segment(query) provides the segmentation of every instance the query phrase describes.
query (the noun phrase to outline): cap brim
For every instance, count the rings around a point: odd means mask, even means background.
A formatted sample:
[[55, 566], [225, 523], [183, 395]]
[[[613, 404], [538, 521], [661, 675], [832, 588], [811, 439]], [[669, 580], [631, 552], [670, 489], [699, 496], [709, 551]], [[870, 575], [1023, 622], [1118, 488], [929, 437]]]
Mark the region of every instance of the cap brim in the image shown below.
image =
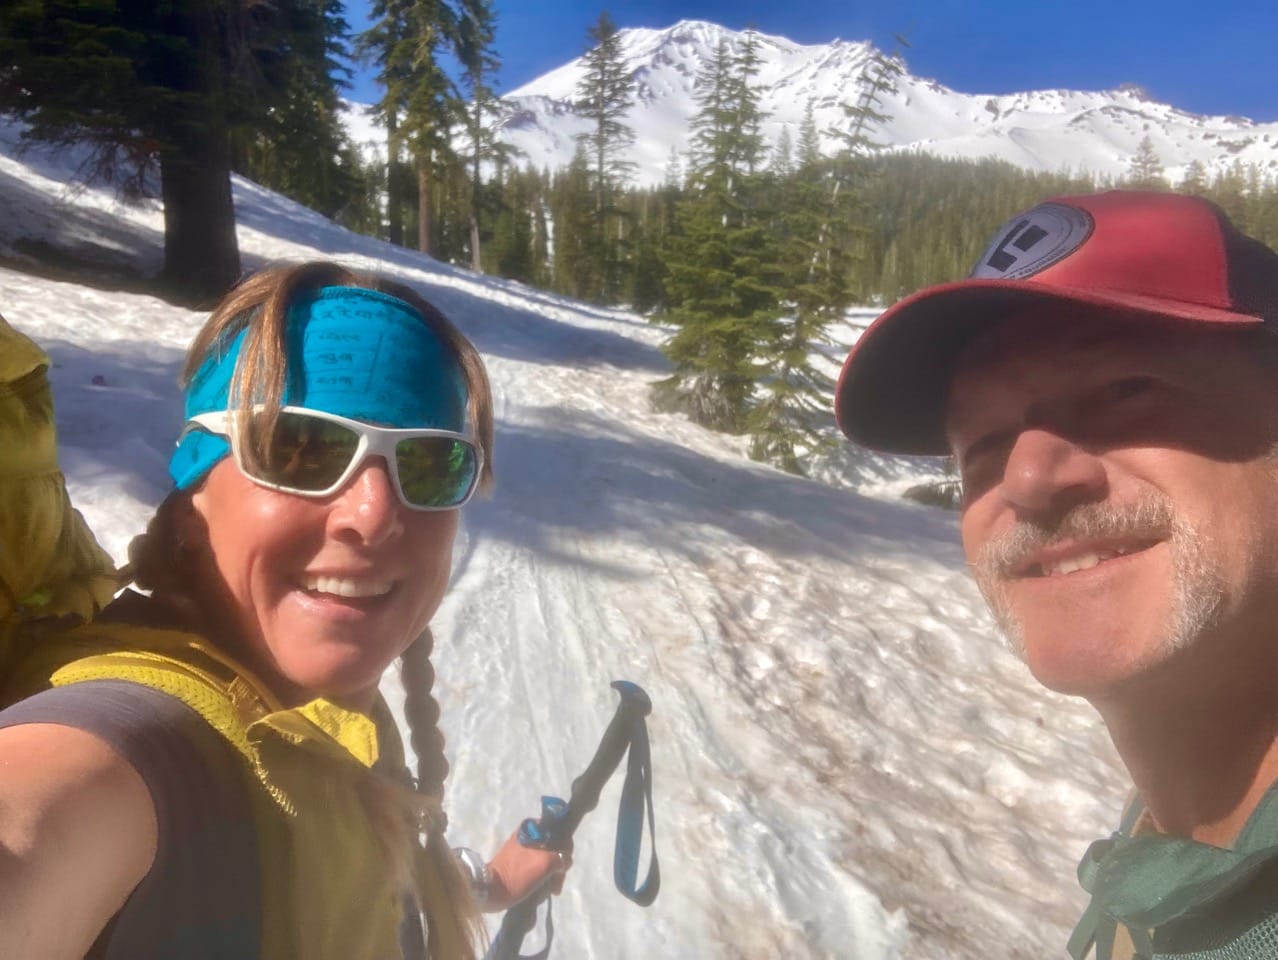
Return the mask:
[[[948, 455], [943, 413], [953, 366], [959, 353], [985, 325], [1014, 313], [1051, 304], [1070, 305], [1103, 312], [1118, 319], [1255, 327], [1263, 322], [1262, 318], [1214, 307], [1150, 297], [1021, 281], [972, 279], [930, 287], [904, 299], [878, 317], [855, 344], [844, 365], [835, 393], [835, 414], [841, 430], [856, 443], [892, 454]], [[1034, 322], [1034, 314], [1025, 312], [1026, 323]]]

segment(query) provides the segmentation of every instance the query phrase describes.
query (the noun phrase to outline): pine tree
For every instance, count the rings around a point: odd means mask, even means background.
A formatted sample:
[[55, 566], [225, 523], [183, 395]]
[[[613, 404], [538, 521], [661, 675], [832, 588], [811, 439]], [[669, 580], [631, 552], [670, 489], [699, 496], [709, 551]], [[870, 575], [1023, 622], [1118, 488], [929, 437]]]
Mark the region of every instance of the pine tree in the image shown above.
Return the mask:
[[649, 195], [641, 234], [636, 244], [632, 305], [637, 312], [659, 314], [669, 310], [670, 303], [666, 282], [669, 272], [666, 262], [669, 245], [678, 232], [677, 223], [679, 209], [684, 199], [683, 172], [682, 162], [676, 150], [672, 148], [666, 166], [662, 185]]
[[1212, 201], [1220, 206], [1229, 218], [1236, 223], [1242, 223], [1246, 215], [1246, 168], [1239, 159], [1232, 164], [1219, 171], [1213, 179], [1210, 194]]
[[456, 55], [459, 32], [457, 11], [442, 0], [375, 0], [371, 10], [373, 25], [359, 37], [358, 48], [364, 57], [376, 65], [383, 95], [376, 105], [377, 114], [388, 127], [388, 208], [393, 242], [399, 242], [397, 224], [407, 187], [397, 169], [401, 148], [407, 153], [416, 176], [418, 249], [429, 254], [433, 251], [432, 212], [432, 182], [440, 168], [455, 160], [452, 148], [452, 129], [462, 113], [461, 101], [441, 62], [442, 54]]
[[402, 146], [399, 131], [399, 123], [402, 106], [398, 97], [392, 98], [390, 91], [399, 89], [407, 82], [405, 56], [399, 49], [410, 29], [407, 0], [374, 0], [368, 12], [373, 24], [356, 39], [356, 53], [364, 63], [373, 65], [376, 69], [375, 78], [384, 91], [383, 96], [370, 113], [385, 125], [387, 134], [386, 209], [386, 239], [394, 245], [403, 245], [403, 209], [407, 181], [402, 166]]
[[438, 0], [414, 0], [413, 10], [417, 39], [417, 47], [400, 131], [416, 170], [418, 195], [418, 251], [433, 254], [432, 214], [431, 191], [439, 169], [456, 159], [452, 147], [452, 130], [462, 111], [462, 104], [455, 87], [439, 60], [444, 44], [458, 35], [454, 10]]
[[771, 336], [758, 342], [755, 351], [767, 373], [759, 385], [756, 400], [748, 414], [747, 428], [751, 436], [751, 457], [769, 462], [795, 473], [802, 473], [802, 454], [820, 446], [816, 422], [824, 417], [832, 382], [812, 364], [818, 348], [829, 341], [825, 327], [848, 306], [848, 253], [841, 221], [831, 227], [830, 195], [831, 161], [812, 157], [777, 182], [776, 216], [771, 230], [778, 243], [785, 298], [783, 314], [771, 329]]
[[663, 180], [663, 187], [672, 190], [681, 190], [684, 181], [682, 160], [676, 148], [672, 146], [665, 166]]
[[1205, 167], [1200, 160], [1194, 159], [1187, 164], [1183, 178], [1177, 188], [1179, 192], [1200, 196], [1206, 193], [1208, 187]]
[[722, 42], [697, 78], [698, 111], [693, 120], [693, 157], [687, 197], [679, 206], [677, 232], [668, 240], [667, 288], [673, 307], [670, 318], [679, 329], [663, 348], [675, 367], [674, 375], [656, 385], [654, 399], [659, 407], [685, 410], [700, 423], [730, 432], [743, 432], [761, 370], [756, 358], [759, 344], [773, 339], [782, 296], [778, 254], [761, 201], [763, 194], [757, 172], [762, 162], [761, 113], [754, 83], [759, 67], [756, 36], [750, 31], [735, 54]]
[[748, 176], [757, 173], [765, 159], [765, 143], [761, 126], [766, 116], [762, 110], [755, 83], [762, 64], [757, 32], [750, 27], [744, 34], [734, 61], [730, 90], [734, 111], [732, 128], [735, 135], [734, 154], [743, 172]]
[[385, 194], [386, 166], [375, 158], [365, 159], [358, 148], [353, 145], [343, 146], [338, 161], [342, 169], [355, 185], [344, 205], [334, 212], [333, 219], [343, 226], [355, 232], [369, 236], [382, 236], [382, 199]]
[[534, 192], [530, 199], [533, 230], [533, 272], [531, 283], [542, 288], [550, 286], [552, 271], [550, 259], [550, 227], [551, 217], [549, 197], [550, 193], [551, 177], [547, 171], [538, 172], [530, 169], [529, 174], [534, 185]]
[[606, 302], [617, 302], [620, 283], [619, 243], [624, 233], [624, 224], [619, 221], [614, 194], [631, 175], [635, 166], [626, 154], [634, 139], [634, 132], [625, 119], [633, 104], [634, 82], [626, 67], [618, 30], [604, 10], [587, 34], [592, 45], [583, 58], [584, 72], [577, 88], [577, 113], [590, 122], [590, 129], [577, 137], [585, 148], [594, 199], [593, 247], [595, 255], [593, 296]]
[[531, 283], [536, 275], [534, 222], [532, 214], [534, 191], [530, 175], [515, 170], [510, 172], [503, 187], [500, 211], [496, 219], [491, 245], [491, 256], [494, 272], [499, 276]]
[[151, 171], [158, 164], [165, 220], [163, 283], [196, 300], [217, 297], [239, 276], [240, 266], [230, 182], [233, 130], [258, 124], [297, 91], [289, 79], [301, 58], [279, 52], [314, 49], [306, 33], [335, 28], [334, 19], [315, 15], [304, 0], [280, 0], [267, 6], [243, 0], [177, 0], [164, 4], [82, 0], [25, 0], [0, 4], [0, 110], [14, 113], [29, 124], [27, 138], [60, 145], [87, 144], [93, 151], [86, 175], [98, 175], [137, 193]]
[[592, 245], [594, 219], [589, 166], [583, 145], [579, 140], [572, 163], [555, 178], [552, 201], [553, 237], [552, 290], [585, 300], [593, 286], [594, 253]]
[[293, 43], [280, 49], [271, 65], [272, 81], [282, 92], [282, 102], [251, 126], [233, 131], [233, 170], [331, 218], [352, 205], [367, 187], [359, 164], [352, 164], [353, 149], [341, 118], [341, 90], [346, 87], [350, 72], [345, 62], [348, 29], [339, 0], [324, 0], [314, 5], [308, 4], [294, 12]]
[[467, 149], [462, 158], [469, 172], [469, 244], [472, 270], [483, 271], [481, 236], [485, 210], [482, 170], [486, 163], [506, 164], [517, 151], [498, 140], [495, 120], [500, 114], [500, 102], [491, 84], [501, 62], [494, 49], [496, 16], [490, 0], [460, 0], [461, 10], [458, 25], [457, 56], [463, 71], [463, 83], [468, 102], [463, 108]]
[[803, 118], [800, 125], [796, 162], [800, 167], [805, 166], [811, 167], [818, 163], [821, 157], [820, 141], [815, 122], [813, 103], [809, 101], [806, 106]]
[[[910, 47], [906, 38], [898, 34], [895, 38], [897, 46], [890, 55], [874, 49], [858, 80], [858, 95], [854, 103], [842, 105], [846, 126], [826, 131], [836, 148], [830, 184], [829, 210], [831, 214], [817, 239], [818, 247], [826, 245], [826, 234], [839, 238], [838, 242], [852, 246], [865, 245], [868, 231], [864, 209], [865, 198], [873, 189], [872, 179], [876, 166], [869, 161], [881, 148], [875, 137], [889, 118], [884, 101], [897, 90], [897, 82], [905, 68], [901, 50]], [[865, 284], [853, 285], [853, 293], [864, 297], [867, 292]], [[862, 277], [870, 272], [863, 268], [859, 272]]]
[[842, 105], [845, 121], [845, 126], [831, 129], [825, 132], [838, 144], [840, 153], [852, 158], [867, 156], [879, 147], [873, 132], [891, 118], [885, 111], [884, 101], [887, 96], [896, 92], [898, 80], [905, 68], [899, 49], [910, 47], [905, 37], [896, 35], [897, 49], [890, 55], [874, 49], [858, 79], [858, 95], [854, 103]]
[[786, 179], [794, 174], [794, 148], [788, 126], [783, 127], [772, 156], [771, 167], [773, 173], [777, 178]]
[[887, 118], [881, 102], [895, 87], [895, 79], [902, 69], [898, 59], [875, 53], [862, 77], [862, 90], [855, 104], [844, 108], [850, 126], [832, 133], [840, 149], [831, 161], [821, 156], [810, 103], [807, 107], [800, 137], [799, 167], [782, 180], [786, 198], [780, 203], [777, 234], [783, 239], [782, 254], [788, 312], [773, 328], [773, 337], [759, 344], [760, 360], [769, 370], [746, 423], [751, 435], [751, 456], [801, 474], [804, 455], [826, 443], [820, 432], [833, 383], [812, 362], [820, 347], [830, 342], [827, 327], [844, 313], [852, 301], [850, 275], [856, 242], [866, 235], [865, 216], [868, 157], [874, 149], [873, 133]]
[[[471, 221], [472, 190], [468, 171], [460, 164], [450, 164], [439, 169], [432, 188], [432, 222], [434, 258], [454, 264], [470, 263], [472, 246], [470, 233]], [[480, 204], [486, 209], [496, 205], [491, 196], [495, 188], [493, 183], [482, 183]]]
[[1262, 242], [1271, 247], [1278, 247], [1278, 186], [1270, 180], [1264, 184], [1254, 201], [1256, 211], [1251, 223], [1249, 232]]
[[650, 313], [659, 311], [665, 307], [664, 282], [667, 272], [661, 253], [663, 239], [658, 222], [649, 222], [637, 229], [633, 274], [631, 285], [631, 306], [638, 313]]
[[1163, 166], [1151, 138], [1147, 134], [1140, 142], [1136, 153], [1131, 160], [1131, 167], [1126, 184], [1134, 188], [1154, 190], [1167, 189], [1168, 185], [1164, 173]]

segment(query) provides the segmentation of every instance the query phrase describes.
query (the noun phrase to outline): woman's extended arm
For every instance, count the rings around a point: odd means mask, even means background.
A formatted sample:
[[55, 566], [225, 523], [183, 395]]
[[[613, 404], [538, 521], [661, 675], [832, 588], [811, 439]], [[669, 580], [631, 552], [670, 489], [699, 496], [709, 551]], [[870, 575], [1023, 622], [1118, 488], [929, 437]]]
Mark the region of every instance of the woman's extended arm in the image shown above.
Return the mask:
[[138, 772], [97, 736], [72, 727], [34, 723], [0, 729], [0, 956], [82, 960], [103, 928], [150, 869], [156, 853], [157, 831], [155, 809], [148, 789]]

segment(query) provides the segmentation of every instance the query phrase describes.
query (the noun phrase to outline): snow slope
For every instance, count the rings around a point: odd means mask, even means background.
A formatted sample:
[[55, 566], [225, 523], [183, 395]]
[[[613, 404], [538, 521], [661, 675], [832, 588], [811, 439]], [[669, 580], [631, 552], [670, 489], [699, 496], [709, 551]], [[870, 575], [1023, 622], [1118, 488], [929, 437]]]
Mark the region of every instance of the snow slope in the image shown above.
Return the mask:
[[[1148, 135], [1170, 178], [1178, 182], [1190, 160], [1198, 160], [1212, 173], [1241, 160], [1272, 174], [1278, 170], [1278, 123], [1259, 124], [1245, 118], [1195, 115], [1152, 100], [1134, 85], [1107, 91], [1044, 90], [1001, 95], [958, 92], [907, 71], [881, 106], [890, 119], [874, 134], [880, 143], [893, 148], [967, 159], [994, 157], [1032, 170], [1086, 172], [1114, 177], [1125, 175], [1142, 139]], [[635, 105], [627, 118], [637, 137], [628, 157], [637, 164], [636, 182], [649, 186], [663, 181], [673, 152], [686, 155], [688, 122], [696, 110], [694, 87], [698, 72], [722, 42], [735, 51], [743, 34], [708, 22], [687, 20], [662, 30], [639, 28], [619, 31], [623, 56], [636, 84]], [[785, 128], [796, 144], [805, 109], [811, 103], [818, 131], [849, 128], [842, 106], [857, 102], [859, 78], [875, 48], [870, 43], [835, 40], [827, 44], [801, 45], [782, 37], [759, 34], [760, 71], [756, 81], [767, 118], [762, 128], [766, 141], [774, 146]], [[578, 136], [589, 126], [572, 108], [584, 66], [580, 57], [505, 95], [501, 137], [523, 151], [526, 161], [538, 167], [560, 168], [571, 160]], [[360, 121], [354, 134], [359, 142], [384, 139]]]
[[[648, 911], [626, 904], [609, 884], [617, 782], [577, 835], [576, 867], [556, 908], [557, 958], [747, 960], [770, 957], [866, 960], [1058, 956], [1081, 899], [1072, 875], [1086, 842], [1110, 829], [1125, 787], [1100, 724], [1086, 706], [1041, 692], [997, 638], [964, 569], [952, 514], [792, 477], [747, 460], [739, 442], [649, 409], [646, 386], [667, 371], [659, 346], [666, 331], [626, 312], [601, 309], [456, 269], [351, 233], [250, 183], [235, 181], [240, 238], [249, 263], [328, 256], [411, 283], [458, 322], [486, 356], [496, 392], [498, 489], [493, 499], [466, 507], [450, 593], [436, 621], [438, 685], [453, 766], [448, 804], [453, 842], [491, 850], [520, 819], [536, 813], [541, 792], [564, 793], [589, 758], [616, 702], [609, 680], [632, 679], [651, 693], [654, 776], [664, 891]], [[175, 378], [182, 351], [202, 317], [148, 297], [46, 279], [0, 266], [0, 311], [52, 355], [62, 455], [74, 499], [117, 559], [168, 488], [164, 464], [179, 425]], [[13, 128], [0, 128], [0, 253], [13, 265], [38, 243], [68, 248], [149, 274], [155, 267], [160, 211], [119, 206], [104, 192], [66, 190], [74, 156], [13, 152]], [[918, 468], [849, 453], [829, 471], [864, 491], [906, 481]]]

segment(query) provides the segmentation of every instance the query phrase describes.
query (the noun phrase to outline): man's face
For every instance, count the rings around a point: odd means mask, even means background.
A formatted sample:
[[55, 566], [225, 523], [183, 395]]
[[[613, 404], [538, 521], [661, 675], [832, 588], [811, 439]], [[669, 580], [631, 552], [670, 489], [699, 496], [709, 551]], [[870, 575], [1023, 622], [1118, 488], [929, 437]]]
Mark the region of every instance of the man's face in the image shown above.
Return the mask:
[[1272, 626], [1278, 613], [1278, 468], [1271, 452], [1278, 435], [1278, 387], [1239, 333], [1079, 316], [1056, 308], [1018, 315], [993, 325], [960, 357], [947, 404], [947, 433], [962, 474], [965, 495], [961, 526], [964, 549], [994, 614], [1041, 683], [1063, 692], [1101, 699], [1176, 659], [1173, 654], [1216, 638], [1220, 644], [1244, 643]]

